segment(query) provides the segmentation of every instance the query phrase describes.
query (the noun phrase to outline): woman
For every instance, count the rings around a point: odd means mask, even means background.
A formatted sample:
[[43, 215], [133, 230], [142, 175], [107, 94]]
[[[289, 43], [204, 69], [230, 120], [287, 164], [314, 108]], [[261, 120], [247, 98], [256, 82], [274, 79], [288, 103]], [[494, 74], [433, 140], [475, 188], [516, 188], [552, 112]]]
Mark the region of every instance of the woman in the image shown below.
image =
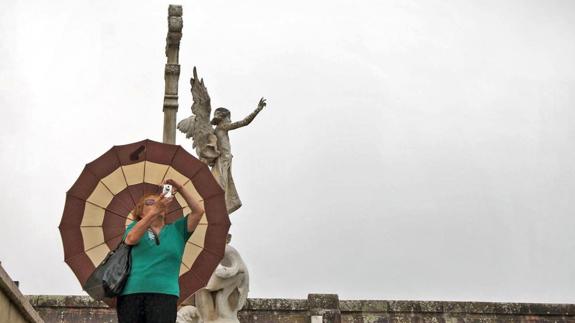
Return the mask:
[[185, 244], [197, 226], [204, 212], [201, 206], [181, 184], [169, 178], [164, 184], [172, 184], [174, 192], [179, 192], [192, 210], [190, 214], [169, 224], [165, 223], [166, 210], [173, 197], [167, 198], [162, 195], [152, 194], [141, 197], [134, 211], [134, 216], [137, 220], [128, 226], [124, 235], [126, 244], [132, 245], [131, 253], [132, 265], [129, 277], [123, 290], [117, 301], [117, 311], [119, 323], [136, 323], [140, 322], [167, 323], [174, 323], [177, 315], [177, 302], [179, 295], [179, 286], [178, 282], [180, 266]]

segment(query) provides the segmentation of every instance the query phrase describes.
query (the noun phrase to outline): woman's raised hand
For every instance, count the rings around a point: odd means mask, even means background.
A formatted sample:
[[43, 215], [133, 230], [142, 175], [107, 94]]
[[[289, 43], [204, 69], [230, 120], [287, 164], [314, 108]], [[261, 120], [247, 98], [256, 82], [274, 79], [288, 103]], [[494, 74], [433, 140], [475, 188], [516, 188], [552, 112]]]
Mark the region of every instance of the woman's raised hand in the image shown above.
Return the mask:
[[180, 183], [173, 179], [167, 179], [162, 183], [164, 184], [168, 184], [172, 185], [173, 189], [173, 195], [177, 192], [182, 190], [182, 186], [183, 187]]

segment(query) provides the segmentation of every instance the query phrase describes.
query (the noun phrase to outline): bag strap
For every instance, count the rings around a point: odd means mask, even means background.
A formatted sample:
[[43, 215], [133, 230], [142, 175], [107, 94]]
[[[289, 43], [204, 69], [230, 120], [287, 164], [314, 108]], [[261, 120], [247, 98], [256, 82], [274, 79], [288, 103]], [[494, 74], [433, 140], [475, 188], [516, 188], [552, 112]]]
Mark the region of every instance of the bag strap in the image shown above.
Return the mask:
[[[151, 233], [153, 235], [156, 245], [160, 245], [160, 242], [159, 237], [152, 229], [148, 228], [146, 231]], [[123, 235], [122, 239], [118, 245], [118, 246], [123, 243], [125, 243], [125, 239], [127, 236], [126, 234], [125, 238]], [[117, 247], [116, 248], [117, 250]]]

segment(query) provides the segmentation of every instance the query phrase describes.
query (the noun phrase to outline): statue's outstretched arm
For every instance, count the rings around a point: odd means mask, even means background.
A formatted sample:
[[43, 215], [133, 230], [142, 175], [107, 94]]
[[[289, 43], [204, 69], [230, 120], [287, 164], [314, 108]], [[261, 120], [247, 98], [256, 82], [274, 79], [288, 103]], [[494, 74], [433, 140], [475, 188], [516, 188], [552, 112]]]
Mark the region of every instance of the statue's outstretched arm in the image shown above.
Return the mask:
[[266, 100], [263, 98], [261, 98], [258, 104], [258, 106], [252, 113], [242, 120], [225, 125], [222, 128], [225, 130], [231, 130], [246, 126], [251, 123], [256, 116], [266, 105]]

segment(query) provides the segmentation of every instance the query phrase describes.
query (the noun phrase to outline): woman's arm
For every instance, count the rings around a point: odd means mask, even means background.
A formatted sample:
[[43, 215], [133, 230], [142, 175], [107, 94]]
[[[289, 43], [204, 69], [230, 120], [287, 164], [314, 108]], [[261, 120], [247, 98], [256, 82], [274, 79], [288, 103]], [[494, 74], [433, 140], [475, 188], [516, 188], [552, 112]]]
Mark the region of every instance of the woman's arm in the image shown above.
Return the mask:
[[188, 232], [193, 232], [196, 228], [201, 218], [205, 211], [204, 209], [185, 187], [179, 183], [172, 179], [169, 179], [165, 181], [167, 184], [171, 184], [182, 196], [190, 208], [192, 212], [188, 216], [187, 226]]
[[164, 200], [168, 200], [162, 197], [156, 204], [145, 210], [143, 214], [141, 219], [136, 223], [132, 229], [128, 234], [125, 239], [125, 243], [129, 245], [136, 245], [147, 230], [152, 224], [161, 214], [159, 206], [160, 203], [164, 203]]

